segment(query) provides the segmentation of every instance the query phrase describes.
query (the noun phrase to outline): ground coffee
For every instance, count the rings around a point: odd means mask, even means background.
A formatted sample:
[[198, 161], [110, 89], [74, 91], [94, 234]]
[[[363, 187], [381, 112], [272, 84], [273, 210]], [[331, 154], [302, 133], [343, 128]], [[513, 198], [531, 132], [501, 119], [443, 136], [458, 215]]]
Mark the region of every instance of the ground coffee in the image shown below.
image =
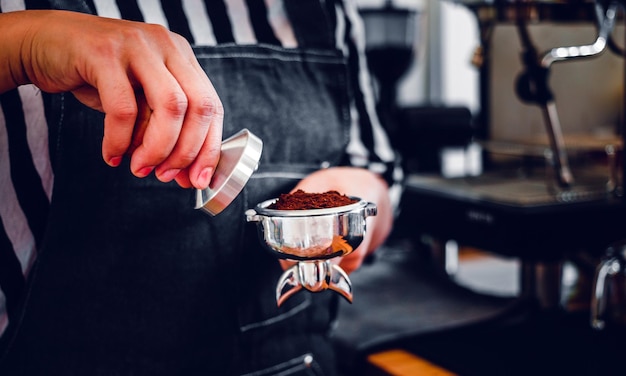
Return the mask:
[[286, 210], [303, 210], [329, 208], [344, 206], [358, 202], [358, 200], [351, 198], [336, 191], [329, 191], [322, 193], [307, 193], [302, 190], [298, 190], [294, 192], [286, 194], [281, 194], [275, 202], [268, 206], [269, 209]]

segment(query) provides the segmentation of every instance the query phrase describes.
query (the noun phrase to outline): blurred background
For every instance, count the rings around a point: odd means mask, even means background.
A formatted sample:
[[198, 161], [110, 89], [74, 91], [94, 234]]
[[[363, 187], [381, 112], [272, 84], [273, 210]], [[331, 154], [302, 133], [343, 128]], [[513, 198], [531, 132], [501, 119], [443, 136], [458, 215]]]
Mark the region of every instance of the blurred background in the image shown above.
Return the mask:
[[624, 153], [624, 2], [620, 0], [358, 0], [365, 28], [368, 63], [375, 80], [379, 115], [400, 155], [406, 176], [394, 231], [388, 242], [364, 267], [353, 274], [355, 303], [342, 305], [335, 337], [344, 375], [623, 375], [620, 359], [626, 331], [626, 208], [623, 197]]

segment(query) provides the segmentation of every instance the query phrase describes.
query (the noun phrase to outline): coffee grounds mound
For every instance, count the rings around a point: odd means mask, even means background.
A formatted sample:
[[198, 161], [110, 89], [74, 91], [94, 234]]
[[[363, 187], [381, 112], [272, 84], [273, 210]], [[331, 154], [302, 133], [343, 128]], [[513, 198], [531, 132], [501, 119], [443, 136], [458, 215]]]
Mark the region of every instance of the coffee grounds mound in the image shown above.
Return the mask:
[[305, 210], [330, 208], [348, 205], [358, 202], [358, 200], [351, 198], [336, 191], [329, 191], [322, 193], [307, 193], [300, 189], [294, 192], [286, 194], [281, 194], [275, 202], [268, 206], [269, 209], [284, 210]]

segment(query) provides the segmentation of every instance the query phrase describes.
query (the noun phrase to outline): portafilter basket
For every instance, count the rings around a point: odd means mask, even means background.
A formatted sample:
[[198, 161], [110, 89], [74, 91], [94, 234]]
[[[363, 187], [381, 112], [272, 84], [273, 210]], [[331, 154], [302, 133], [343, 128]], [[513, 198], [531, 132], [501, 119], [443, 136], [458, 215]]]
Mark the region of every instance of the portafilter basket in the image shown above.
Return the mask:
[[328, 289], [336, 292], [352, 303], [352, 285], [345, 271], [330, 260], [350, 253], [360, 245], [366, 232], [366, 217], [377, 215], [377, 206], [373, 203], [367, 202], [357, 197], [350, 197], [358, 201], [352, 204], [331, 208], [303, 210], [280, 210], [267, 208], [278, 199], [268, 200], [258, 204], [254, 209], [249, 209], [245, 213], [248, 222], [256, 222], [259, 239], [264, 247], [279, 258], [296, 262], [286, 270], [279, 279], [276, 289], [276, 298], [278, 307], [290, 297], [303, 289], [313, 292], [320, 292]]

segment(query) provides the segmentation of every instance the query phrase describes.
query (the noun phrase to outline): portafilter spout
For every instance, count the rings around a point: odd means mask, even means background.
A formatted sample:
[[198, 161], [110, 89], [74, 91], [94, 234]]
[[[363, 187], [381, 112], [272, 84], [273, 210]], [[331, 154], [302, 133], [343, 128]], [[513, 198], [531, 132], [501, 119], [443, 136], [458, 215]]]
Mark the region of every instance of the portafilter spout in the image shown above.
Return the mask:
[[304, 288], [311, 292], [318, 292], [329, 289], [336, 292], [352, 304], [353, 294], [352, 284], [348, 276], [342, 268], [328, 260], [315, 260], [317, 261], [301, 262], [297, 263], [285, 271], [278, 281], [276, 291], [276, 296], [277, 306], [281, 306], [287, 299]]

